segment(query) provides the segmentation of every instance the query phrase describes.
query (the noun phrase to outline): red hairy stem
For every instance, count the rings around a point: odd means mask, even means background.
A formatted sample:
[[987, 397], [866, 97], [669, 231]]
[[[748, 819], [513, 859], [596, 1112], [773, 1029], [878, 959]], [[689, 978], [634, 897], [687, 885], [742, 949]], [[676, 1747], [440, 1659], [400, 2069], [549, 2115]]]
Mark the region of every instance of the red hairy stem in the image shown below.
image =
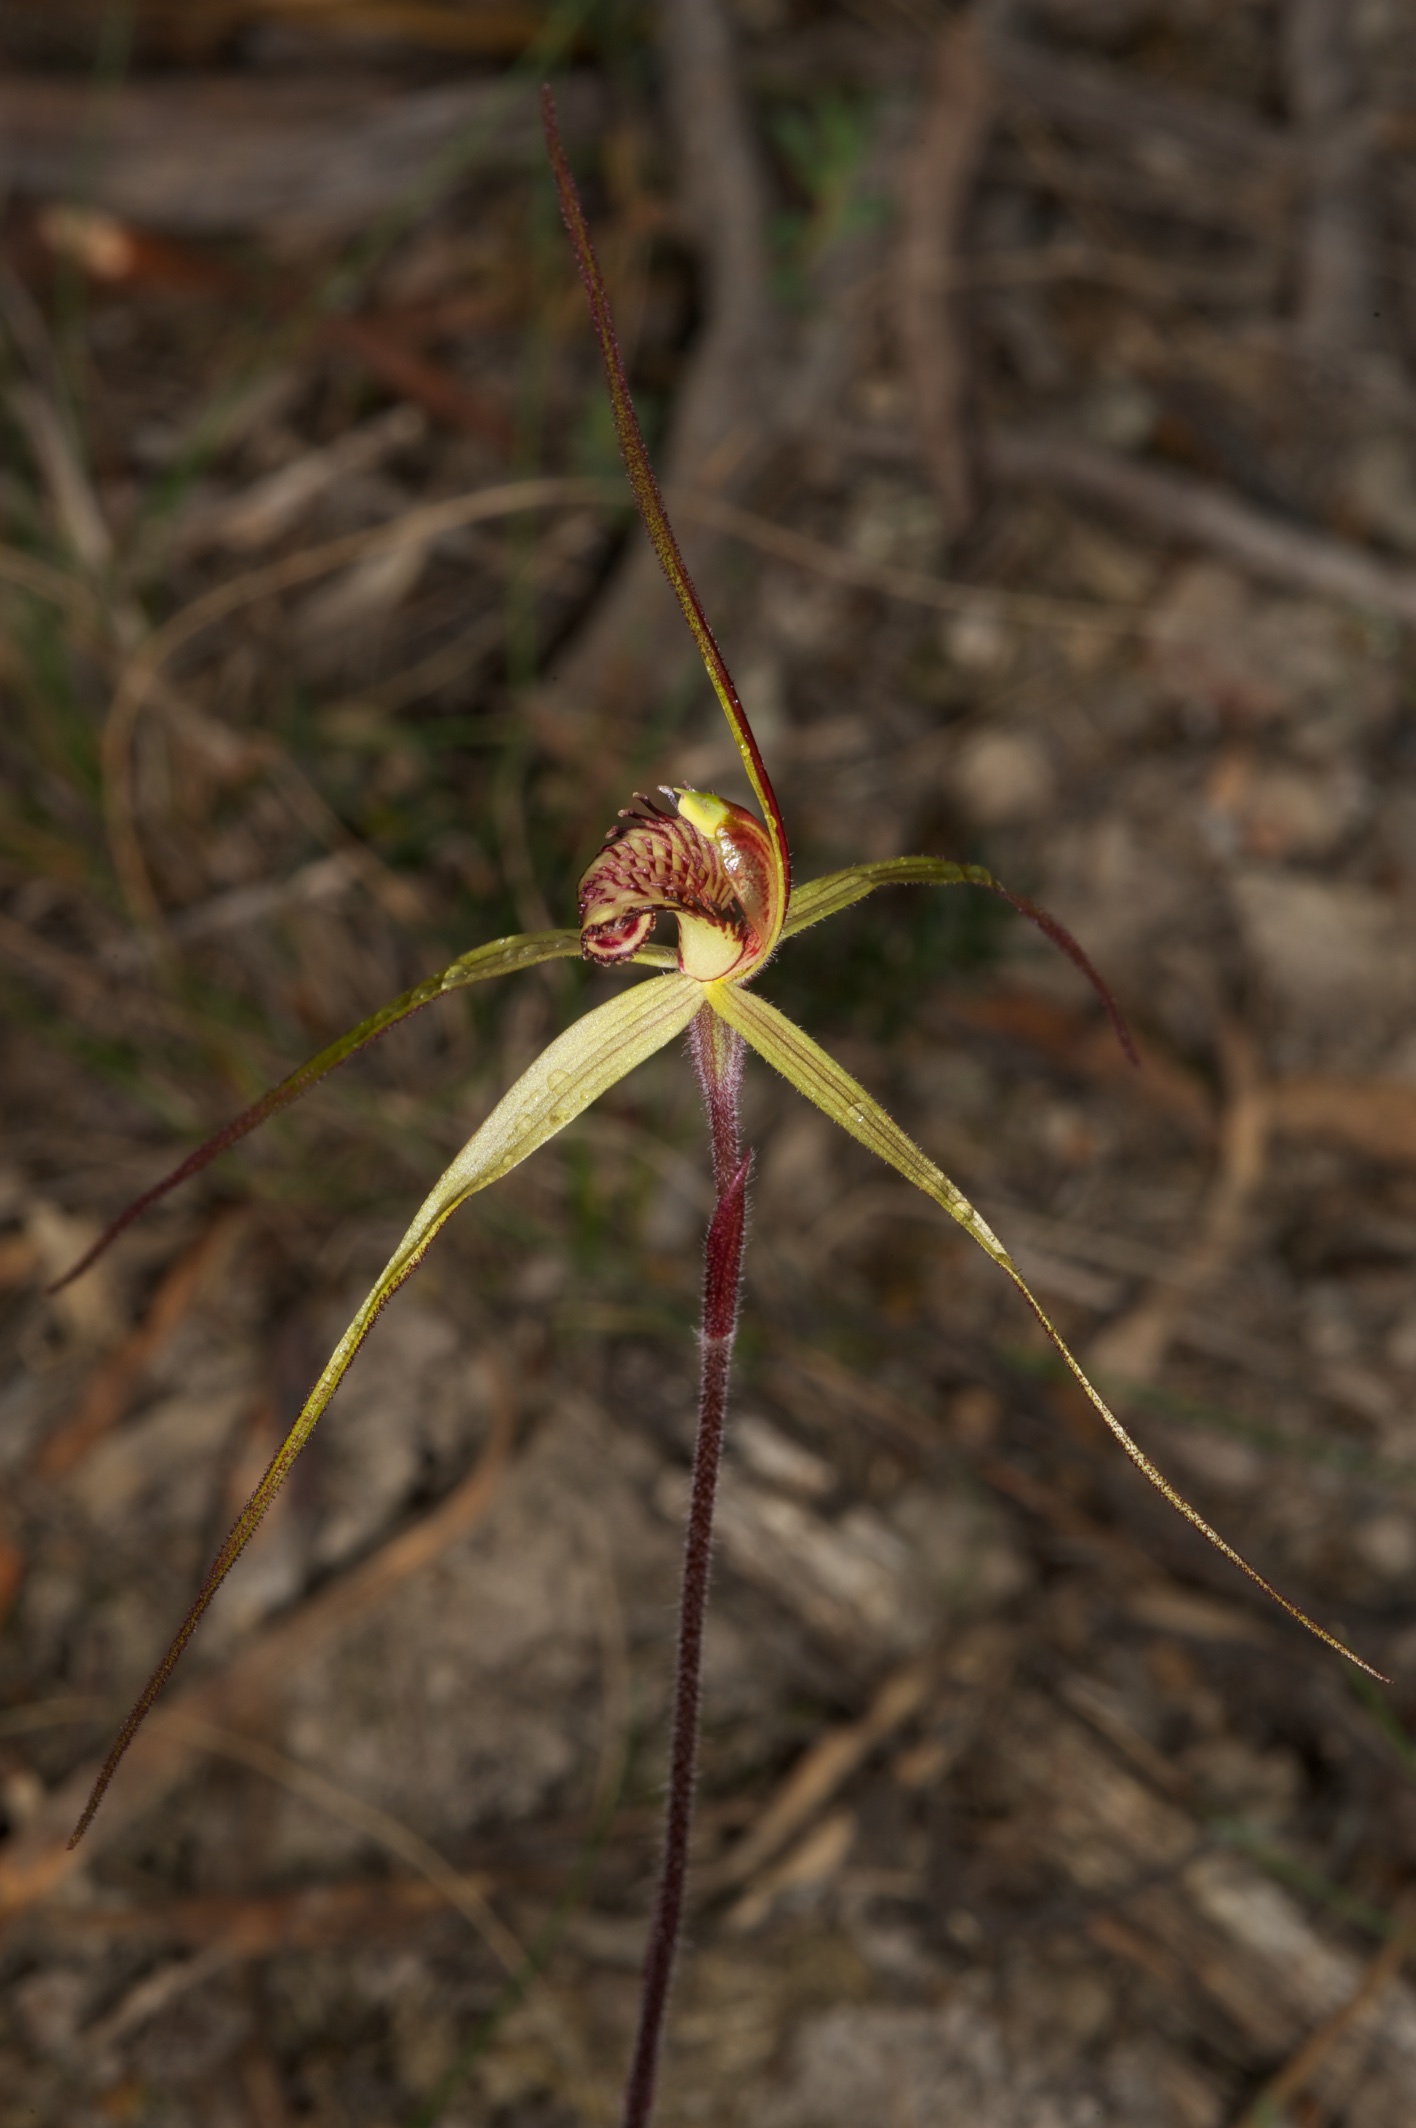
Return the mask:
[[706, 1237], [700, 1402], [682, 1583], [664, 1852], [653, 1920], [643, 1968], [639, 2027], [625, 2101], [624, 2128], [648, 2128], [652, 2113], [660, 2044], [683, 1914], [695, 1787], [704, 1626], [710, 1577], [713, 1520], [738, 1307], [744, 1237], [746, 1185], [752, 1157], [740, 1148], [737, 1102], [743, 1058], [742, 1040], [705, 1005], [691, 1028], [691, 1046], [710, 1122], [717, 1203]]

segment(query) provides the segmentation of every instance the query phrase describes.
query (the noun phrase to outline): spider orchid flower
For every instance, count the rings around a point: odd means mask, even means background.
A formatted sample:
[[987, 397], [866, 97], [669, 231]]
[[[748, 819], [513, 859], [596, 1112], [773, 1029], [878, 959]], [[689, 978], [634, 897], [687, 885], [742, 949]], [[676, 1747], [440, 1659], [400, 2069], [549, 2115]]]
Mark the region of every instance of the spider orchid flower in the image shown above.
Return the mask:
[[[578, 957], [647, 976], [570, 1025], [520, 1076], [436, 1183], [338, 1345], [219, 1553], [188, 1615], [122, 1728], [73, 1837], [82, 1837], [125, 1751], [219, 1587], [253, 1536], [385, 1303], [417, 1266], [442, 1226], [467, 1199], [507, 1175], [646, 1059], [688, 1032], [710, 1119], [718, 1204], [707, 1238], [700, 1429], [689, 1529], [664, 1873], [645, 1971], [640, 2033], [624, 2119], [630, 2128], [650, 2119], [658, 2041], [682, 1908], [712, 1503], [737, 1308], [749, 1160], [738, 1142], [736, 1092], [744, 1050], [752, 1049], [819, 1110], [952, 1217], [1010, 1278], [1125, 1454], [1179, 1514], [1309, 1631], [1365, 1670], [1370, 1667], [1277, 1591], [1174, 1489], [1111, 1411], [1032, 1294], [1012, 1256], [963, 1193], [841, 1064], [751, 986], [784, 942], [887, 885], [972, 885], [999, 893], [1063, 949], [1094, 985], [1129, 1056], [1136, 1054], [1109, 990], [1066, 929], [982, 868], [922, 855], [856, 865], [794, 885], [783, 818], [752, 728], [685, 567], [639, 428], [595, 251], [545, 90], [542, 111], [561, 209], [586, 288], [626, 467], [643, 521], [695, 639], [742, 759], [761, 816], [716, 794], [678, 787], [635, 796], [580, 882], [579, 928], [512, 936], [476, 948], [387, 1005], [288, 1077], [126, 1209], [68, 1276], [73, 1279], [141, 1213], [394, 1024], [453, 991], [560, 958]], [[650, 941], [661, 912], [677, 919], [677, 950]]]

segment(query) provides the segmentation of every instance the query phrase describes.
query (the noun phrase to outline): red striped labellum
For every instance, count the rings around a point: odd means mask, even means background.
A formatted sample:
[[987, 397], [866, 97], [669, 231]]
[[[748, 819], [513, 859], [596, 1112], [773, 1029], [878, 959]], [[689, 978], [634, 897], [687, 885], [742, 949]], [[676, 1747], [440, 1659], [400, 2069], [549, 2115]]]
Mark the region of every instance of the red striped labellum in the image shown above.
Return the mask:
[[785, 912], [778, 865], [766, 827], [747, 810], [710, 793], [663, 787], [663, 795], [676, 803], [673, 811], [641, 793], [622, 814], [581, 881], [579, 896], [582, 955], [607, 964], [629, 959], [646, 943], [662, 910], [678, 917], [680, 971], [699, 982], [740, 981], [761, 966], [779, 937]]

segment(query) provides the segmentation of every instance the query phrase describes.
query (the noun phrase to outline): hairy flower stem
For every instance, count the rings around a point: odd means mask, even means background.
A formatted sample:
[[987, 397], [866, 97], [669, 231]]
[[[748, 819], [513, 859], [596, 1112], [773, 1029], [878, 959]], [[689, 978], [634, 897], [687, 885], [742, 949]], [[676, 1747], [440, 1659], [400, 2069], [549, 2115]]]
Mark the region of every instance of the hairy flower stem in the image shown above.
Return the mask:
[[713, 1519], [737, 1315], [745, 1225], [745, 1190], [752, 1155], [741, 1152], [737, 1100], [744, 1054], [742, 1040], [705, 1005], [692, 1024], [689, 1039], [709, 1118], [717, 1202], [706, 1237], [700, 1399], [682, 1584], [664, 1853], [652, 1926], [643, 1969], [639, 2028], [625, 2102], [624, 2128], [647, 2128], [652, 2112], [660, 2042], [682, 1920], [694, 1801], [704, 1626], [709, 1586]]

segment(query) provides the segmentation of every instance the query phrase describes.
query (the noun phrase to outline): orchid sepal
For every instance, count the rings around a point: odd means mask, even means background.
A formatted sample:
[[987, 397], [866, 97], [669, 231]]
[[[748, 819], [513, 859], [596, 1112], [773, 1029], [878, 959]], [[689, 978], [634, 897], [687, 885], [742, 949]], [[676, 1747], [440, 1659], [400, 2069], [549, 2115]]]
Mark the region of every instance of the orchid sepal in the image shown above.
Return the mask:
[[956, 1185], [926, 1155], [855, 1078], [790, 1019], [756, 993], [720, 983], [707, 990], [708, 1003], [760, 1055], [831, 1120], [943, 1208], [1012, 1279], [1071, 1373], [1133, 1464], [1177, 1513], [1278, 1605], [1325, 1644], [1375, 1678], [1386, 1681], [1378, 1671], [1269, 1583], [1174, 1487], [1115, 1416], [1036, 1299], [1010, 1253]]
[[444, 969], [398, 996], [317, 1053], [199, 1145], [156, 1183], [127, 1205], [91, 1246], [49, 1290], [54, 1294], [77, 1278], [137, 1220], [164, 1197], [319, 1083], [323, 1078], [393, 1026], [454, 990], [555, 960], [579, 956], [580, 935], [571, 929], [505, 936], [468, 951]]
[[1032, 900], [1008, 888], [983, 866], [923, 856], [906, 856], [847, 867], [792, 889], [782, 934], [785, 939], [853, 905], [879, 887], [891, 885], [976, 885], [995, 893], [1029, 921], [1078, 968], [1100, 999], [1123, 1051], [1133, 1065], [1140, 1063], [1136, 1046], [1111, 989], [1068, 928]]
[[631, 395], [599, 261], [559, 133], [553, 96], [548, 85], [541, 92], [542, 118], [561, 211], [582, 278], [603, 363], [618, 440], [640, 514], [664, 572], [690, 628], [763, 815], [770, 844], [778, 897], [785, 904], [791, 888], [791, 864], [784, 820], [754, 732], [686, 567], [647, 451]]
[[788, 940], [804, 930], [847, 909], [881, 887], [891, 885], [974, 885], [999, 892], [999, 883], [985, 867], [924, 856], [909, 856], [853, 865], [794, 886], [788, 906], [782, 936]]
[[382, 1308], [413, 1271], [446, 1221], [469, 1197], [502, 1178], [578, 1116], [612, 1086], [685, 1030], [703, 1003], [703, 987], [680, 974], [666, 974], [627, 989], [579, 1019], [548, 1045], [505, 1094], [438, 1180], [334, 1350], [308, 1399], [225, 1541], [191, 1610], [127, 1719], [103, 1767], [70, 1844], [82, 1838], [123, 1755], [223, 1581], [255, 1533]]

